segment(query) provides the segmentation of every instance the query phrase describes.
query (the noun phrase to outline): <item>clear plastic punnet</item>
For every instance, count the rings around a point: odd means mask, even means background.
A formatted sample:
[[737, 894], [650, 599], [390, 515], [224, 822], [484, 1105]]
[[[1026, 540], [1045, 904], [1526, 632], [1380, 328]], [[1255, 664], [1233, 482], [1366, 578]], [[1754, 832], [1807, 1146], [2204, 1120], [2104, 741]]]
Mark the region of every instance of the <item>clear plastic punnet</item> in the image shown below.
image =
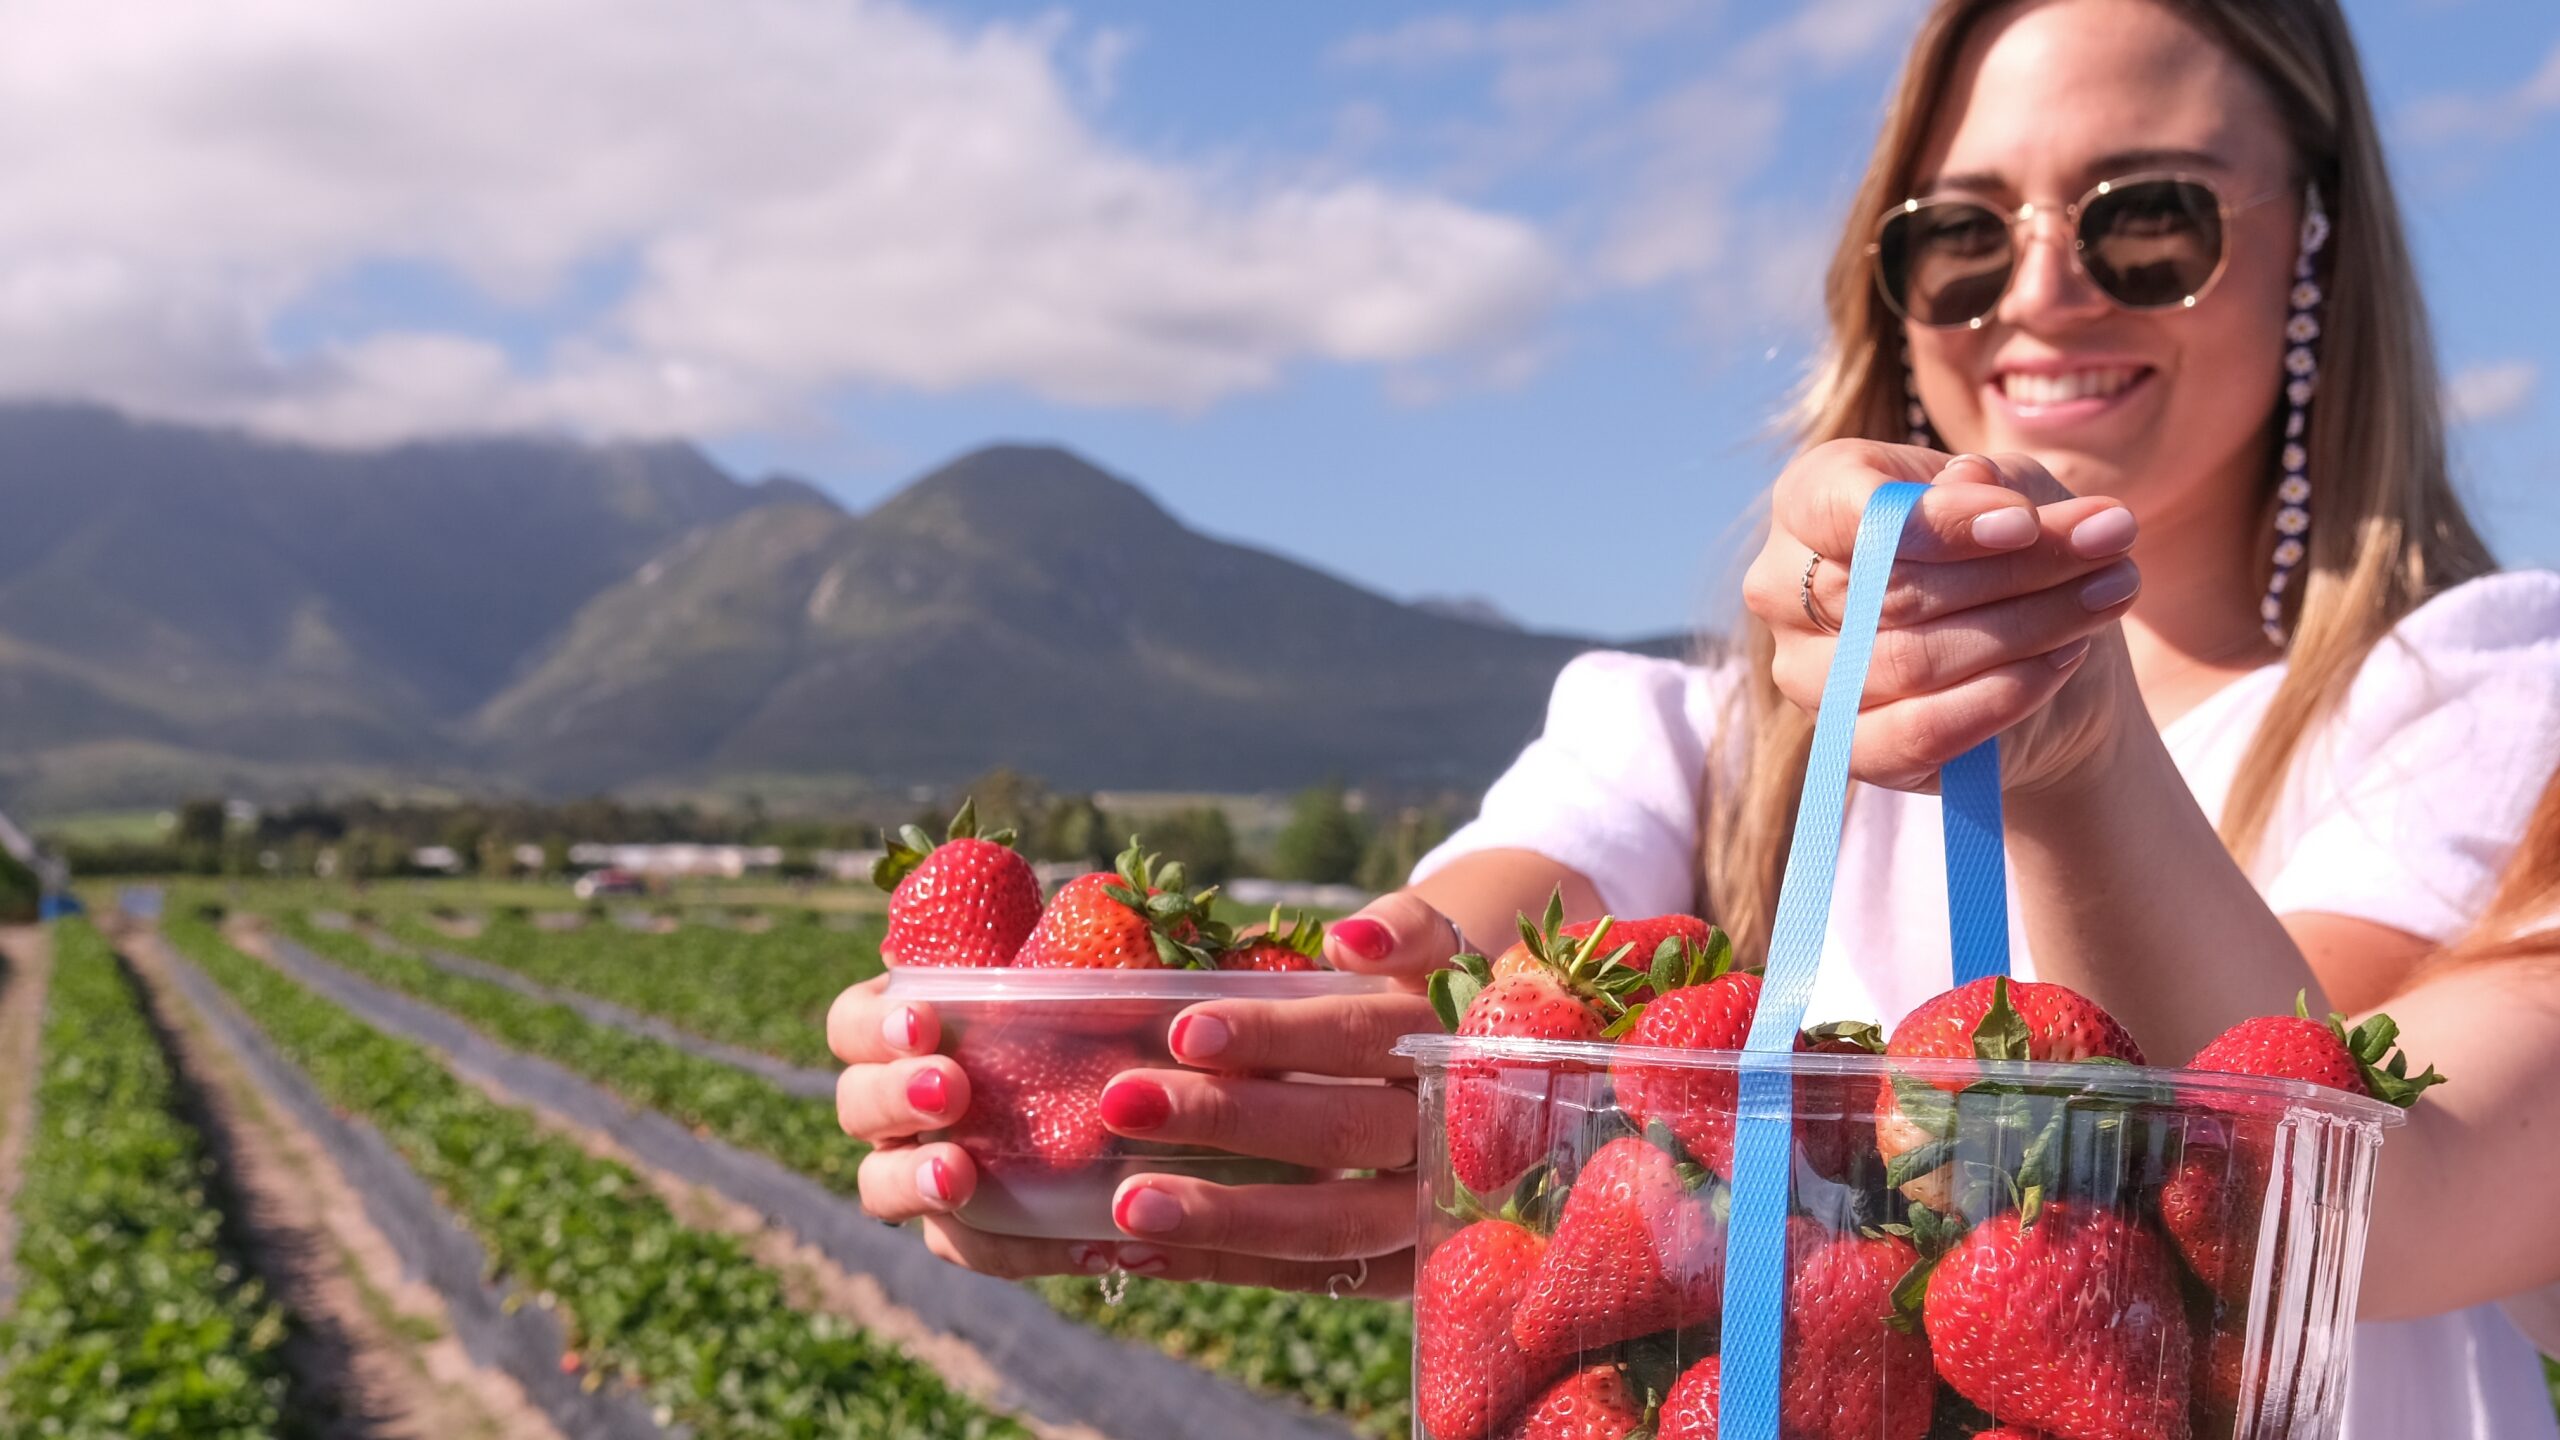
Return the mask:
[[1112, 1135], [1101, 1123], [1098, 1097], [1113, 1076], [1128, 1069], [1180, 1067], [1167, 1046], [1172, 1023], [1185, 1009], [1207, 1000], [1305, 999], [1378, 993], [1392, 981], [1333, 971], [1290, 972], [891, 967], [885, 995], [891, 1000], [929, 1002], [941, 1020], [942, 1047], [969, 1076], [973, 1099], [954, 1126], [922, 1138], [954, 1141], [970, 1154], [978, 1170], [977, 1188], [958, 1214], [969, 1225], [995, 1233], [1058, 1239], [1127, 1239], [1111, 1219], [1115, 1192], [1133, 1174], [1175, 1174], [1226, 1184], [1301, 1183], [1327, 1177], [1327, 1171], [1202, 1148], [1154, 1143]]
[[[1879, 486], [1862, 520], [1769, 945], [1743, 1048], [1720, 1051], [1432, 1035], [1402, 1041], [1419, 1074], [1422, 1221], [1416, 1283], [1416, 1435], [1431, 1440], [1706, 1440], [2327, 1440], [2338, 1433], [2378, 1150], [2402, 1111], [2379, 1101], [2291, 1081], [2091, 1062], [2032, 1063], [2022, 1029], [1974, 1032], [1977, 1059], [1878, 1055], [1839, 1026], [1889, 1017], [1805, 1015], [1824, 946], [1856, 721], [1892, 558], [1921, 484]], [[2010, 965], [1998, 740], [1952, 759], [1941, 772], [1953, 986], [1975, 985], [1999, 1007]]]
[[[1982, 1434], [2079, 1440], [2308, 1440], [2337, 1433], [2377, 1149], [2398, 1108], [2298, 1082], [2127, 1067], [1797, 1054], [1773, 1062], [1792, 1087], [1778, 1434], [1827, 1440], [1913, 1440]], [[1720, 1374], [1737, 1096], [1745, 1054], [1416, 1035], [1399, 1047], [1417, 1062], [1424, 1138], [1416, 1372], [1418, 1437], [1465, 1440], [1520, 1434], [1541, 1402], [1655, 1411], [1659, 1440], [1712, 1436]], [[1448, 1158], [1451, 1096], [1472, 1089], [1464, 1114], [1491, 1117], [1534, 1163], [1499, 1191], [1465, 1191]], [[1998, 1413], [2038, 1416], [2040, 1427], [1993, 1428]]]

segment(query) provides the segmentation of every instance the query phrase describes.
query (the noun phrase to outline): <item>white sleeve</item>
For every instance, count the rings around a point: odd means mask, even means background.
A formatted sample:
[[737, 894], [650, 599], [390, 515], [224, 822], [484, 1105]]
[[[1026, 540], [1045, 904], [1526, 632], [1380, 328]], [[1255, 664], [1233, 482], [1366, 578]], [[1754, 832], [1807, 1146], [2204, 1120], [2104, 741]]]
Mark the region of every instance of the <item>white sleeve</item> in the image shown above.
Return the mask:
[[2278, 835], [2291, 837], [2265, 896], [2276, 913], [2325, 912], [2366, 920], [2445, 944], [2474, 923], [2520, 839], [2527, 817], [2560, 763], [2560, 574], [2521, 571], [2470, 582], [2430, 601], [2377, 646], [2360, 670], [2339, 713], [2305, 745], [2278, 816]]
[[1629, 917], [1689, 911], [1696, 904], [1699, 808], [1709, 740], [1739, 672], [1731, 666], [1708, 668], [1617, 652], [1595, 652], [1566, 664], [1554, 685], [1543, 732], [1487, 791], [1479, 815], [1420, 861], [1412, 878], [1420, 881], [1464, 854], [1493, 849], [1523, 849], [1546, 856], [1591, 881], [1610, 912]]

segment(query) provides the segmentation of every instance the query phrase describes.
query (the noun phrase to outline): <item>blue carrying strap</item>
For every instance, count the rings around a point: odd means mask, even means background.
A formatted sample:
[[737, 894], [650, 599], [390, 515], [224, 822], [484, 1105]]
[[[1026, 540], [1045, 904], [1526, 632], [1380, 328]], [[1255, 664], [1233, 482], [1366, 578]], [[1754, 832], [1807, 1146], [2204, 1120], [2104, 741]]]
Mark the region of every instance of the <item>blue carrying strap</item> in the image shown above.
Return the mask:
[[[1838, 641], [1821, 700], [1758, 1008], [1741, 1064], [1730, 1226], [1727, 1241], [1718, 1432], [1726, 1440], [1778, 1440], [1786, 1274], [1786, 1226], [1793, 1154], [1792, 1077], [1784, 1058], [1793, 1051], [1823, 952], [1847, 793], [1851, 747], [1889, 574], [1908, 517], [1927, 486], [1896, 481], [1878, 487], [1861, 518]], [[1951, 921], [1957, 981], [2008, 973], [2008, 933], [1997, 741], [1991, 739], [1948, 764], [1941, 773]]]

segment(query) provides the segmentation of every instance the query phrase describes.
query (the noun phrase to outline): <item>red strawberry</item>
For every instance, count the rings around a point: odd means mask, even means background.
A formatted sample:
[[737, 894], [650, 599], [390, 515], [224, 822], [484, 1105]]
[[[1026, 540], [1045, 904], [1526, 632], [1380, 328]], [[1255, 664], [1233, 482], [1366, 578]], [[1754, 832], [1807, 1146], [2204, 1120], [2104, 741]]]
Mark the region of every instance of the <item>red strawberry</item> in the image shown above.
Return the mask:
[[2407, 1074], [2407, 1057], [2396, 1050], [2398, 1027], [2388, 1016], [2378, 1015], [2349, 1030], [2344, 1016], [2334, 1014], [2324, 1023], [2308, 1018], [2306, 996], [2297, 995], [2296, 1015], [2261, 1017], [2243, 1021], [2210, 1043], [2191, 1060], [2189, 1069], [2305, 1081], [2377, 1099], [2404, 1108], [2414, 1105], [2425, 1089], [2444, 1080], [2432, 1067], [2414, 1078]]
[[[1739, 1076], [1734, 1070], [1623, 1063], [1611, 1068], [1620, 1108], [1642, 1129], [1660, 1122], [1697, 1159], [1720, 1177], [1731, 1178]], [[1661, 966], [1655, 972], [1656, 997], [1643, 1005], [1621, 1040], [1628, 1045], [1711, 1051], [1738, 1051], [1747, 1040], [1762, 989], [1760, 974], [1724, 971], [1668, 984]], [[1796, 1133], [1810, 1163], [1826, 1177], [1841, 1179], [1851, 1154], [1874, 1134], [1863, 1104], [1851, 1104], [1848, 1083], [1839, 1077], [1808, 1076], [1797, 1081], [1799, 1116]], [[1877, 1045], [1856, 1036], [1873, 1034], [1873, 1027], [1827, 1027], [1823, 1034], [1799, 1034], [1794, 1048], [1800, 1052], [1873, 1053]]]
[[1436, 1440], [1485, 1440], [1497, 1425], [1567, 1366], [1564, 1357], [1525, 1357], [1513, 1338], [1510, 1321], [1548, 1248], [1547, 1240], [1525, 1227], [1499, 1218], [1473, 1222], [1433, 1249], [1415, 1280], [1416, 1406], [1421, 1423]]
[[[1459, 955], [1454, 968], [1433, 973], [1429, 998], [1444, 1024], [1461, 1036], [1587, 1042], [1603, 1040], [1610, 1019], [1622, 1009], [1616, 996], [1642, 976], [1617, 963], [1618, 949], [1609, 945], [1607, 924], [1580, 940], [1561, 939], [1561, 893], [1549, 901], [1543, 925], [1522, 918], [1523, 943], [1539, 957], [1538, 964], [1495, 979], [1481, 955]], [[1489, 1061], [1459, 1061], [1450, 1067], [1446, 1125], [1452, 1169], [1469, 1190], [1490, 1193], [1509, 1184], [1535, 1163], [1545, 1148], [1549, 1068], [1503, 1067]]]
[[[2024, 1060], [2055, 1063], [2112, 1060], [2139, 1066], [2146, 1062], [2137, 1043], [2101, 1006], [2062, 985], [1989, 977], [1945, 992], [1916, 1008], [1895, 1029], [1884, 1053], [1897, 1058]], [[1899, 1078], [1884, 1082], [1876, 1104], [1878, 1146], [1887, 1163], [1945, 1137], [1945, 1123], [1908, 1112], [1902, 1086], [1915, 1085], [1951, 1093], [1963, 1090], [1968, 1082], [1959, 1078], [1941, 1077], [1918, 1080]], [[1953, 1209], [1947, 1169], [1940, 1166], [1906, 1181], [1901, 1188], [1912, 1200], [1942, 1211]]]
[[2210, 1319], [2199, 1323], [2199, 1351], [2192, 1402], [2196, 1433], [2200, 1436], [2221, 1437], [2234, 1434], [2244, 1382], [2247, 1338], [2244, 1310], [2234, 1305], [2213, 1305]]
[[2190, 1120], [2188, 1141], [2158, 1195], [2162, 1226], [2195, 1277], [2217, 1296], [2230, 1301], [2244, 1301], [2253, 1286], [2255, 1246], [2264, 1202], [2271, 1182], [2272, 1124], [2234, 1115], [2227, 1136], [2213, 1120]]
[[[1896, 1237], [1841, 1235], [1801, 1216], [1789, 1224], [1789, 1274], [1780, 1399], [1782, 1440], [1923, 1440], [1930, 1427], [1937, 1388], [1925, 1338], [1896, 1328], [1894, 1289], [1921, 1259], [1913, 1243]], [[1712, 1359], [1694, 1367], [1674, 1385], [1662, 1408], [1660, 1440], [1714, 1440], [1720, 1370]]]
[[1663, 1401], [1658, 1420], [1657, 1440], [1718, 1440], [1717, 1419], [1720, 1395], [1720, 1357], [1709, 1356], [1687, 1369], [1673, 1385]]
[[[1718, 928], [1693, 915], [1679, 914], [1629, 920], [1613, 917], [1561, 925], [1555, 933], [1562, 939], [1589, 941], [1603, 924], [1609, 925], [1607, 940], [1611, 948], [1627, 947], [1626, 963], [1639, 970], [1649, 970], [1665, 943], [1681, 944], [1697, 954], [1731, 956], [1730, 940]], [[1492, 973], [1497, 978], [1543, 963], [1525, 939], [1514, 944], [1493, 962]], [[1642, 984], [1630, 990], [1625, 998], [1632, 1001], [1650, 998], [1654, 988]]]
[[937, 846], [921, 828], [907, 825], [873, 868], [872, 880], [889, 893], [887, 930], [881, 945], [883, 959], [891, 965], [992, 967], [1010, 965], [1041, 915], [1040, 886], [1029, 864], [1011, 848], [1011, 830], [980, 837], [972, 799], [964, 801], [948, 827], [946, 840]]
[[1644, 1425], [1647, 1412], [1641, 1397], [1633, 1392], [1625, 1372], [1613, 1365], [1591, 1365], [1567, 1375], [1551, 1384], [1528, 1409], [1500, 1431], [1501, 1440], [1626, 1440]]
[[1178, 862], [1161, 866], [1134, 842], [1119, 858], [1117, 871], [1077, 876], [1055, 895], [1014, 961], [1017, 966], [1039, 968], [1212, 969], [1212, 954], [1226, 942], [1223, 928], [1207, 918], [1212, 889], [1189, 895], [1184, 890], [1184, 869]]
[[1713, 1319], [1721, 1309], [1726, 1225], [1705, 1196], [1692, 1189], [1704, 1172], [1686, 1176], [1670, 1155], [1639, 1137], [1621, 1137], [1596, 1151], [1574, 1180], [1536, 1279], [1513, 1319], [1513, 1336], [1532, 1355], [1566, 1355]]
[[1927, 1279], [1924, 1315], [1931, 1352], [1940, 1376], [1959, 1393], [2007, 1424], [2033, 1427], [2075, 1440], [2189, 1440], [2192, 1335], [2167, 1250], [2150, 1233], [2113, 1211], [2060, 1198], [2046, 1203], [2031, 1225], [2014, 1210], [1988, 1219], [1955, 1243]]
[[1282, 928], [1279, 908], [1275, 903], [1265, 929], [1259, 934], [1243, 938], [1215, 956], [1216, 969], [1231, 971], [1301, 972], [1322, 969], [1315, 957], [1321, 952], [1324, 926], [1301, 913], [1289, 928]]
[[1114, 1075], [1144, 1063], [1134, 1049], [1124, 1044], [1064, 1038], [1052, 1033], [1011, 1033], [983, 1024], [963, 1032], [951, 1053], [971, 1081], [969, 1110], [950, 1127], [947, 1138], [961, 1145], [981, 1166], [995, 1173], [1081, 1168], [1113, 1154], [1116, 1141], [1102, 1121], [1099, 1093]]

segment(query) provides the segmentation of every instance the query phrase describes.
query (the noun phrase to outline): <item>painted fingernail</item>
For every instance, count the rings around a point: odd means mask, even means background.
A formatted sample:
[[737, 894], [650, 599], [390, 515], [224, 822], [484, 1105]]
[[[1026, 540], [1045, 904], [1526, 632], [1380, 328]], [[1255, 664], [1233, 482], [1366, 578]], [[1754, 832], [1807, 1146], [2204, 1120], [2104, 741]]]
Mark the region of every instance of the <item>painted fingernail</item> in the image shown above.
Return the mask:
[[1116, 1262], [1112, 1253], [1099, 1246], [1090, 1244], [1078, 1244], [1070, 1247], [1068, 1255], [1071, 1266], [1086, 1274], [1099, 1275], [1106, 1273]]
[[949, 1101], [947, 1080], [938, 1068], [928, 1068], [917, 1071], [910, 1079], [906, 1088], [906, 1096], [911, 1106], [922, 1115], [940, 1117]]
[[[1141, 1185], [1125, 1191], [1114, 1206], [1114, 1223], [1125, 1232], [1143, 1235], [1156, 1235], [1170, 1232], [1182, 1223], [1183, 1213], [1180, 1203], [1160, 1190]], [[1135, 1271], [1138, 1267], [1129, 1263], [1124, 1246], [1122, 1256], [1123, 1265]]]
[[2140, 571], [2130, 564], [2120, 564], [2103, 571], [2082, 585], [2078, 598], [2085, 610], [2093, 613], [2107, 610], [2133, 597], [2140, 587]]
[[951, 1196], [951, 1182], [946, 1163], [939, 1159], [929, 1159], [919, 1164], [916, 1171], [915, 1182], [919, 1194], [936, 1205], [949, 1205]]
[[2079, 661], [2088, 652], [2091, 643], [2089, 639], [2083, 638], [2052, 651], [2047, 657], [2054, 668], [2061, 669], [2067, 668]]
[[1105, 1123], [1115, 1130], [1145, 1132], [1160, 1128], [1170, 1116], [1169, 1096], [1162, 1086], [1146, 1080], [1121, 1080], [1108, 1085], [1101, 1094], [1099, 1108]]
[[1328, 930], [1329, 937], [1340, 942], [1353, 953], [1364, 959], [1372, 961], [1383, 960], [1393, 949], [1394, 937], [1391, 931], [1378, 920], [1356, 916], [1335, 922]]
[[1134, 1275], [1149, 1276], [1164, 1274], [1170, 1268], [1171, 1260], [1167, 1253], [1153, 1246], [1124, 1244], [1117, 1247], [1117, 1259], [1121, 1268]]
[[1976, 543], [1993, 550], [2013, 550], [2033, 544], [2039, 533], [2039, 523], [2029, 508], [2013, 506], [1988, 512], [1979, 516], [1972, 522], [1971, 531]]
[[921, 1024], [912, 1006], [902, 1006], [883, 1017], [882, 1028], [884, 1039], [894, 1049], [911, 1050], [917, 1046]]
[[2137, 537], [2138, 527], [2132, 512], [2117, 505], [2085, 519], [2072, 529], [2069, 539], [2070, 548], [2077, 556], [2088, 558], [2119, 553], [2130, 548]]
[[1232, 1041], [1232, 1031], [1224, 1021], [1211, 1014], [1186, 1014], [1177, 1018], [1169, 1037], [1169, 1046], [1176, 1058], [1193, 1063], [1204, 1062], [1222, 1053]]

